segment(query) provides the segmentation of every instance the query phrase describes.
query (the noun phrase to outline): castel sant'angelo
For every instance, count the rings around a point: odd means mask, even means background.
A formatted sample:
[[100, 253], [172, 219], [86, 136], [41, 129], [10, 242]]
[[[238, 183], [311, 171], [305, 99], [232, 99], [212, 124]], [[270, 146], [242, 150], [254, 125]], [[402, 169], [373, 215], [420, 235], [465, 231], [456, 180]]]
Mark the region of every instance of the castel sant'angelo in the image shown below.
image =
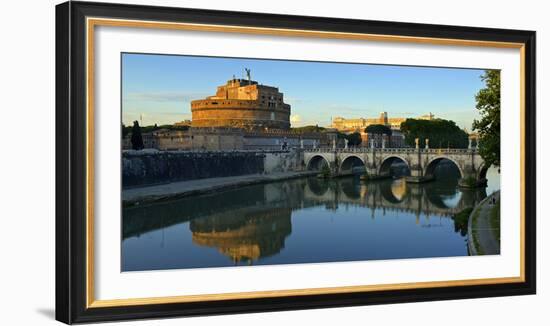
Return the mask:
[[283, 95], [277, 87], [261, 85], [257, 82], [250, 79], [250, 70], [247, 70], [248, 79], [238, 79], [234, 78], [230, 80], [224, 85], [217, 87], [216, 95], [208, 97], [204, 99], [195, 100], [191, 102], [192, 121], [192, 127], [229, 127], [253, 130], [276, 129], [286, 130], [290, 129], [290, 116], [291, 108], [289, 104], [284, 103]]
[[[293, 148], [315, 148], [321, 146], [328, 146], [336, 136], [336, 132], [301, 131], [291, 129], [290, 119], [291, 109], [289, 104], [284, 103], [283, 94], [277, 87], [262, 85], [250, 78], [250, 69], [246, 69], [247, 78], [233, 78], [227, 81], [225, 85], [218, 86], [215, 95], [191, 101], [190, 107], [192, 115], [192, 120], [174, 124], [184, 129], [175, 130], [161, 129], [143, 135], [144, 147], [162, 150], [277, 150]], [[123, 147], [127, 149], [131, 148], [130, 138], [126, 137]]]

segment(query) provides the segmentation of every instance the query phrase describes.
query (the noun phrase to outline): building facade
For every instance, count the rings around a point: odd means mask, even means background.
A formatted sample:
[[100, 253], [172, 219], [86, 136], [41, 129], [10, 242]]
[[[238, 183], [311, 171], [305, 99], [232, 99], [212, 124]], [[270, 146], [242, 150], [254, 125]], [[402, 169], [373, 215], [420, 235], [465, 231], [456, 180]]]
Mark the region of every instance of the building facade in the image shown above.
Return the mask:
[[[376, 147], [374, 148], [390, 147], [394, 148], [406, 146], [404, 136], [400, 129], [402, 123], [407, 120], [407, 118], [399, 117], [389, 118], [387, 112], [381, 112], [378, 118], [356, 118], [348, 119], [341, 117], [335, 117], [332, 121], [332, 128], [336, 129], [340, 132], [347, 133], [360, 132], [362, 141], [360, 147]], [[392, 132], [391, 136], [389, 135], [370, 134], [365, 132], [365, 129], [371, 125], [383, 125], [389, 127]], [[435, 116], [431, 113], [417, 117], [416, 119], [429, 120], [433, 120]]]
[[[401, 123], [405, 121], [408, 118], [399, 117], [389, 118], [387, 112], [381, 112], [378, 118], [354, 118], [348, 119], [341, 117], [336, 117], [332, 119], [332, 128], [334, 128], [341, 132], [363, 132], [365, 128], [371, 125], [377, 124], [384, 125], [389, 127], [393, 130], [400, 130]], [[435, 116], [431, 113], [417, 117], [416, 119], [429, 120], [433, 120]]]
[[218, 87], [216, 95], [191, 102], [192, 121], [191, 125], [194, 127], [227, 127], [240, 128], [254, 130], [277, 129], [288, 130], [290, 127], [290, 116], [291, 108], [289, 104], [284, 103], [283, 93], [279, 92], [278, 88], [259, 84], [255, 81], [249, 79], [231, 79], [224, 85]]
[[[258, 131], [239, 128], [218, 128], [214, 127], [210, 128], [202, 127], [204, 128], [191, 128], [187, 130], [170, 130], [162, 129], [149, 133], [142, 134], [145, 148], [152, 148], [160, 150], [208, 150], [212, 151], [225, 150], [278, 150], [294, 148], [302, 148], [307, 149], [332, 146], [332, 142], [337, 136], [336, 132], [324, 132], [302, 133], [295, 132], [288, 130], [280, 130]], [[131, 133], [123, 139], [122, 145], [123, 149], [127, 150], [132, 148], [131, 141]]]
[[406, 118], [389, 118], [387, 112], [381, 112], [378, 118], [356, 118], [348, 119], [341, 117], [335, 117], [332, 121], [332, 127], [342, 132], [363, 132], [365, 128], [371, 125], [378, 124], [387, 126], [393, 129], [400, 129], [401, 122], [405, 122]]

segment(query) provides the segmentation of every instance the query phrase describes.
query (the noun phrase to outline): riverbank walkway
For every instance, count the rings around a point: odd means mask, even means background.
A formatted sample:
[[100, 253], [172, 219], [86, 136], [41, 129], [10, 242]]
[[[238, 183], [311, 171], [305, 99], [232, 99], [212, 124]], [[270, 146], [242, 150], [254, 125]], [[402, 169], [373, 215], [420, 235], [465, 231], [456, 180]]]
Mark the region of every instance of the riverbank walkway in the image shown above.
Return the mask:
[[498, 225], [495, 225], [495, 216], [493, 211], [500, 208], [500, 191], [497, 191], [486, 198], [472, 210], [469, 218], [468, 227], [468, 245], [471, 255], [496, 255], [500, 254], [500, 212], [496, 212], [498, 215]]
[[236, 176], [212, 178], [183, 181], [164, 184], [147, 186], [125, 189], [122, 192], [122, 198], [123, 206], [132, 205], [147, 202], [181, 198], [194, 195], [198, 195], [250, 185], [266, 183], [316, 175], [319, 172], [306, 171], [301, 172], [278, 172], [267, 174], [255, 174]]

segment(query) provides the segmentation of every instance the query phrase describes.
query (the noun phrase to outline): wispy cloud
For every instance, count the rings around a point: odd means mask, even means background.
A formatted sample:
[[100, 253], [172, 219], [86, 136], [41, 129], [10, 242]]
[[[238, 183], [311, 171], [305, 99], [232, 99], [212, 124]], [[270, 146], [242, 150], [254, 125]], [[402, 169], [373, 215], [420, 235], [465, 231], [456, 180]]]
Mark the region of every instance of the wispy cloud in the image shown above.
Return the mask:
[[146, 116], [150, 116], [175, 115], [182, 115], [190, 118], [191, 114], [179, 111], [151, 111], [153, 112], [147, 111], [147, 112], [136, 110], [124, 110], [124, 114], [133, 114]]
[[131, 125], [133, 121], [137, 120], [145, 126], [150, 125], [156, 124], [160, 125], [167, 124], [173, 124], [173, 123], [192, 118], [189, 114], [178, 113], [162, 112], [160, 114], [154, 113], [127, 112], [123, 112], [123, 123], [126, 125]]
[[125, 97], [123, 94], [123, 100], [128, 101], [155, 102], [189, 102], [193, 100], [204, 98], [210, 94], [198, 92], [172, 91], [160, 91], [158, 92], [131, 92], [126, 94]]
[[334, 116], [339, 115], [349, 115], [350, 118], [357, 117], [365, 117], [377, 111], [371, 108], [353, 106], [338, 104], [328, 104], [325, 108], [325, 112], [330, 112], [334, 114]]
[[420, 110], [415, 112], [413, 111], [397, 111], [400, 110], [392, 107], [376, 106], [362, 107], [345, 105], [335, 104], [329, 104], [326, 106], [327, 112], [335, 112], [335, 115], [344, 115], [348, 118], [356, 118], [360, 117], [365, 118], [375, 118], [379, 116], [380, 112], [388, 112], [389, 117], [416, 117], [430, 112], [426, 109], [425, 112]]

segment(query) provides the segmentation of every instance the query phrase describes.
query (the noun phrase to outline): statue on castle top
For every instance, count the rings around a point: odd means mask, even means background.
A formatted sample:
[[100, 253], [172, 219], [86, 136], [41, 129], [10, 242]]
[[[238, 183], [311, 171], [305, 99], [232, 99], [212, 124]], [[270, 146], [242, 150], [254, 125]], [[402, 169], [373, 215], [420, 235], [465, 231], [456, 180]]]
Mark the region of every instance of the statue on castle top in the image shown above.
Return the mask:
[[246, 75], [249, 82], [251, 81], [251, 69], [247, 68], [245, 68]]

